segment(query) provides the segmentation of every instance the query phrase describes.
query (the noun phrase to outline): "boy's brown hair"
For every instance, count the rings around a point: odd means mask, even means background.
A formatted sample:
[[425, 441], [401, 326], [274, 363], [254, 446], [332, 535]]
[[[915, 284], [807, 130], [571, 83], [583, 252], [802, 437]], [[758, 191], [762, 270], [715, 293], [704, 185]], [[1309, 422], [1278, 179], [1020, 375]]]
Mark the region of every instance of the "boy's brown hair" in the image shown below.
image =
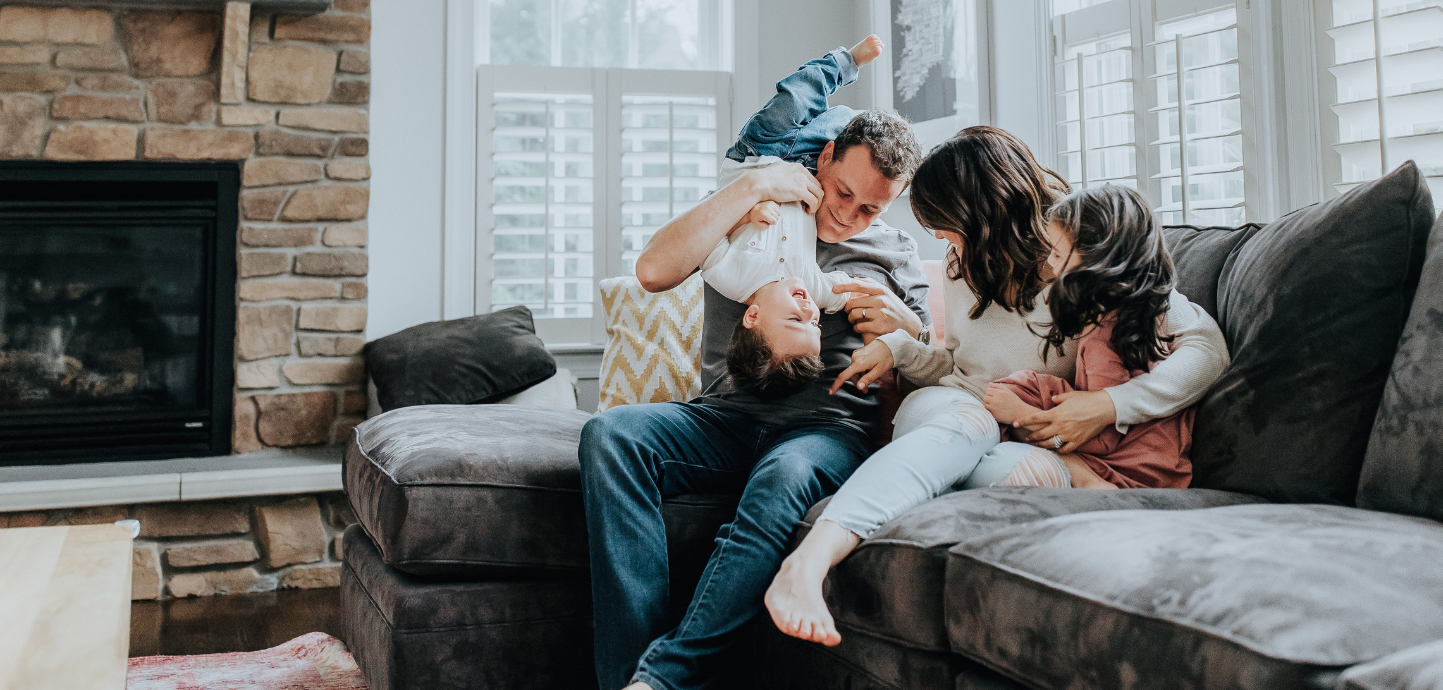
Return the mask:
[[819, 355], [800, 356], [787, 359], [778, 359], [758, 329], [749, 329], [739, 320], [732, 334], [726, 356], [726, 365], [736, 387], [765, 400], [784, 398], [803, 391], [817, 379], [825, 368]]

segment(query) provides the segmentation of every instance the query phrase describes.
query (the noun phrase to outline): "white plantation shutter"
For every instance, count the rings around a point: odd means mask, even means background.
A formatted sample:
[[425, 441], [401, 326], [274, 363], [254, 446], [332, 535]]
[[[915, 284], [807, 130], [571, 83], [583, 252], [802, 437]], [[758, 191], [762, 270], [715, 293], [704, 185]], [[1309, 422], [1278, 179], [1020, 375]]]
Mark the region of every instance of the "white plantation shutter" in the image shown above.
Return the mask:
[[1231, 7], [1158, 25], [1153, 45], [1156, 73], [1150, 78], [1154, 86], [1158, 138], [1154, 142], [1159, 169], [1155, 176], [1161, 222], [1203, 225], [1238, 225], [1244, 221], [1245, 210], [1242, 109], [1239, 69], [1238, 34], [1235, 9]]
[[532, 310], [538, 333], [548, 345], [604, 343], [598, 283], [605, 278], [634, 274], [636, 259], [659, 226], [688, 209], [715, 187], [721, 154], [734, 136], [727, 117], [730, 74], [715, 72], [686, 72], [503, 65], [478, 69], [478, 126], [476, 308], [481, 313], [520, 304]]
[[1151, 200], [1164, 223], [1239, 224], [1248, 216], [1244, 166], [1247, 151], [1236, 12], [1231, 4], [1182, 5], [1134, 0], [1052, 0], [1053, 80], [1056, 101], [1055, 166], [1074, 188], [1119, 184], [1137, 189]]
[[[1433, 193], [1435, 205], [1443, 209], [1443, 0], [1334, 0], [1329, 8], [1322, 8], [1327, 35], [1332, 39], [1331, 68], [1335, 97], [1330, 108], [1336, 119], [1334, 187], [1341, 192], [1374, 178], [1410, 159], [1424, 172]], [[1380, 100], [1378, 84], [1383, 86]]]

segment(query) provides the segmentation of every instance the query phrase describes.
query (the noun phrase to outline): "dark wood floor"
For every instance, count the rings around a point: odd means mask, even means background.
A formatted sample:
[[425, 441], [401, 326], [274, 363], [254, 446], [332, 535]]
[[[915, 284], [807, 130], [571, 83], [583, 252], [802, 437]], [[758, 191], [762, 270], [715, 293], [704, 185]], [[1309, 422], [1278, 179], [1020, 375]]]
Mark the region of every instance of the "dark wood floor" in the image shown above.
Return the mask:
[[338, 636], [339, 588], [306, 590], [289, 590], [264, 593], [159, 601], [132, 601], [130, 644], [130, 656], [203, 654], [260, 650], [278, 645], [306, 633], [318, 631]]

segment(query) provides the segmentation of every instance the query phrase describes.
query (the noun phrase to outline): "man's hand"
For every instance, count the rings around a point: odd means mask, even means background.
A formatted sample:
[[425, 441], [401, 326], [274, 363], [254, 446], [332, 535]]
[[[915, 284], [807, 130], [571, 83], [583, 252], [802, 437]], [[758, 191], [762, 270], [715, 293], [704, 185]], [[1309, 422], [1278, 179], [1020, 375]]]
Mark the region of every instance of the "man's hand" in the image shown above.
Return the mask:
[[[1116, 411], [1110, 395], [1104, 391], [1072, 391], [1053, 396], [1053, 401], [1058, 405], [1049, 410], [1038, 411], [1024, 415], [1014, 420], [1013, 438], [1060, 454], [1073, 453], [1078, 447], [1098, 434], [1109, 426], [1116, 423]], [[1060, 437], [1064, 443], [1060, 448], [1055, 446], [1053, 437]]]
[[894, 367], [894, 360], [890, 349], [884, 342], [874, 341], [855, 351], [852, 356], [852, 364], [837, 377], [829, 392], [834, 395], [846, 382], [858, 377], [855, 383], [859, 391], [866, 392], [870, 384]]
[[833, 293], [854, 293], [844, 307], [855, 331], [863, 335], [865, 342], [870, 343], [874, 337], [903, 329], [914, 338], [920, 338], [923, 327], [921, 320], [905, 303], [887, 288], [871, 280], [859, 279], [857, 282], [833, 286]]
[[759, 201], [773, 201], [779, 203], [801, 202], [809, 214], [815, 213], [824, 195], [823, 189], [818, 181], [805, 167], [798, 163], [778, 163], [748, 171], [744, 176]]

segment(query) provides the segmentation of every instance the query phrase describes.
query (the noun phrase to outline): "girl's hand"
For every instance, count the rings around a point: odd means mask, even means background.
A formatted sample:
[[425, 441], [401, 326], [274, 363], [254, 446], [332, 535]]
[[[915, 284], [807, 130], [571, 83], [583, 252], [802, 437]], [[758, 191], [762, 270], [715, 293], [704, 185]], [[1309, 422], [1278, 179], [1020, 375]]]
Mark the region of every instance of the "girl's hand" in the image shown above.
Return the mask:
[[864, 336], [864, 341], [870, 344], [869, 336], [874, 337], [903, 329], [914, 338], [919, 338], [923, 328], [920, 318], [899, 298], [886, 287], [872, 280], [857, 278], [857, 282], [833, 286], [833, 293], [853, 293], [844, 308], [855, 331]]
[[768, 227], [780, 221], [779, 203], [768, 200], [756, 204], [747, 215], [746, 220], [747, 224], [762, 227]]
[[834, 395], [846, 382], [860, 376], [856, 381], [857, 388], [865, 393], [871, 383], [893, 368], [894, 360], [890, 349], [884, 342], [874, 341], [855, 351], [852, 356], [852, 364], [837, 377], [829, 392]]
[[[1061, 454], [1068, 454], [1116, 422], [1116, 409], [1109, 394], [1104, 391], [1073, 391], [1053, 396], [1056, 407], [1023, 415], [1014, 420], [1013, 438]], [[1060, 448], [1055, 446], [1053, 437], [1060, 437], [1064, 443]]]

